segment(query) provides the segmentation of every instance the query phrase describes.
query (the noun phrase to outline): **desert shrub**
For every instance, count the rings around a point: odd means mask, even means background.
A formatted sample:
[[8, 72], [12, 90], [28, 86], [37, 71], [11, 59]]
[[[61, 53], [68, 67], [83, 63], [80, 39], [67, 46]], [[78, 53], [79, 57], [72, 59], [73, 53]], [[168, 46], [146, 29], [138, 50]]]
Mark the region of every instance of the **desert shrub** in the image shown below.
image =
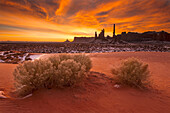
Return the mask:
[[[58, 69], [58, 65], [60, 64], [62, 60], [61, 61], [60, 57], [58, 57], [55, 55], [51, 56], [46, 60], [49, 60], [52, 64], [55, 69]], [[67, 60], [66, 58], [65, 60]], [[68, 54], [68, 56], [69, 56], [69, 55]], [[63, 58], [63, 60], [64, 60], [64, 59]]]
[[90, 70], [91, 66], [91, 61], [89, 57], [84, 55], [62, 55], [58, 56], [52, 56], [47, 59], [41, 60], [41, 59], [33, 61], [27, 61], [23, 63], [18, 65], [16, 69], [15, 69], [13, 73], [15, 81], [15, 85], [18, 90], [20, 96], [21, 95], [26, 95], [30, 93], [39, 88], [43, 87], [47, 88], [58, 87], [72, 86], [80, 82], [85, 78], [88, 71]]
[[81, 65], [81, 64], [77, 62], [72, 59], [67, 59], [69, 60], [63, 60], [58, 66], [57, 75], [60, 75], [58, 76], [59, 78], [57, 80], [57, 84], [55, 84], [59, 87], [66, 86], [71, 86], [79, 82], [84, 78], [86, 74], [85, 71], [86, 71], [85, 68], [86, 68], [85, 65]]
[[87, 56], [83, 54], [81, 55], [59, 55], [58, 57], [54, 55], [54, 56], [49, 57], [49, 59], [57, 69], [58, 65], [59, 64], [64, 60], [72, 59], [78, 63], [82, 64], [80, 65], [85, 65], [86, 68], [85, 69], [87, 73], [92, 67], [91, 59]]
[[46, 60], [36, 60], [34, 61], [29, 61], [22, 63], [24, 64], [19, 64], [16, 69], [15, 69], [13, 73], [15, 81], [15, 86], [18, 90], [19, 89], [20, 94], [23, 95], [28, 93], [39, 88], [40, 87], [42, 87], [44, 83], [44, 79], [45, 81], [49, 76], [53, 75], [54, 68], [53, 67], [51, 62]]
[[56, 56], [54, 55], [48, 58], [48, 60], [52, 63], [54, 68], [55, 68], [54, 75], [54, 77], [48, 79], [46, 82], [49, 86], [50, 83], [56, 83], [54, 84], [58, 87], [68, 86], [71, 86], [77, 83], [82, 81], [82, 80], [85, 76], [87, 72], [91, 69], [92, 65], [91, 61], [89, 57], [84, 55], [62, 55]]
[[87, 72], [92, 68], [92, 65], [91, 60], [88, 56], [82, 55], [74, 55], [73, 58], [75, 61], [81, 63], [81, 65], [85, 65], [87, 67], [85, 68]]
[[[64, 55], [59, 55], [60, 61], [71, 59], [73, 59], [73, 55], [69, 55], [63, 54]], [[76, 55], [75, 54], [75, 56], [76, 56]]]
[[116, 81], [121, 84], [128, 85], [133, 87], [142, 88], [146, 86], [149, 82], [149, 75], [148, 64], [144, 64], [144, 63], [135, 58], [128, 58], [127, 60], [123, 61], [120, 67], [116, 69], [112, 69], [112, 74], [116, 75], [115, 76]]

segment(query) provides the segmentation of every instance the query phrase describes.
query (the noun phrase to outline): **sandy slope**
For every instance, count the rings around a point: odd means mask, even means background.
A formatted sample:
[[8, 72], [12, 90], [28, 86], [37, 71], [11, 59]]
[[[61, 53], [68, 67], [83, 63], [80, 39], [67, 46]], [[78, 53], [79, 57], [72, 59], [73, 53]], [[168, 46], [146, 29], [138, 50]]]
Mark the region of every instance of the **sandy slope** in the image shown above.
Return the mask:
[[92, 54], [90, 55], [93, 61], [93, 66], [92, 70], [99, 72], [105, 73], [106, 75], [111, 76], [113, 75], [110, 73], [110, 69], [119, 65], [121, 61], [122, 60], [130, 57], [134, 57], [139, 59], [143, 61], [148, 64], [149, 64], [149, 68], [152, 76], [151, 79], [152, 79], [154, 84], [157, 85], [158, 88], [160, 88], [160, 90], [163, 90], [170, 94], [170, 68], [169, 70], [170, 64], [170, 53], [151, 52], [127, 52], [125, 53], [122, 52], [118, 53], [110, 53], [96, 54]]
[[12, 64], [0, 63], [0, 88], [1, 92], [2, 90], [6, 92], [8, 92], [12, 90], [13, 88], [13, 83], [14, 81], [13, 76], [12, 72], [13, 74], [13, 71], [17, 65], [18, 64]]
[[[33, 96], [23, 100], [15, 99], [0, 99], [0, 113], [19, 113], [17, 112], [24, 113], [30, 112], [37, 113], [61, 113], [65, 112], [78, 113], [161, 113], [166, 113], [170, 112], [170, 69], [169, 71], [170, 63], [170, 53], [145, 52], [121, 52], [119, 53], [101, 53], [89, 54], [93, 62], [93, 66], [92, 71], [96, 71], [91, 73], [89, 79], [85, 80], [85, 83], [78, 87], [74, 88], [45, 90], [43, 89], [34, 93]], [[136, 57], [140, 59], [149, 64], [149, 69], [150, 69], [153, 81], [154, 90], [145, 91], [141, 91], [131, 88], [123, 87], [118, 89], [113, 87], [114, 83], [109, 80], [106, 76], [112, 76], [110, 73], [110, 69], [114, 66], [119, 65], [121, 60], [130, 57]], [[12, 64], [4, 64], [0, 63], [0, 89], [4, 90], [7, 92], [12, 90], [13, 79], [12, 72], [16, 65]], [[96, 72], [102, 72], [100, 73], [94, 73]]]

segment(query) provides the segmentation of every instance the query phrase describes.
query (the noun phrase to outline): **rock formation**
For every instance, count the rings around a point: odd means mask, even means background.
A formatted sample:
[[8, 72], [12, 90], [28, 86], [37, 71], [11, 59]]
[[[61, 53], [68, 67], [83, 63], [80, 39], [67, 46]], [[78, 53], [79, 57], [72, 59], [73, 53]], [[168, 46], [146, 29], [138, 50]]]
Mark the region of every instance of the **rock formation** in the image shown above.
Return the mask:
[[170, 33], [168, 33], [164, 31], [159, 32], [151, 31], [146, 32], [142, 33], [132, 32], [125, 33], [127, 32], [123, 32], [120, 34], [116, 35], [115, 32], [115, 24], [113, 24], [113, 37], [110, 37], [108, 34], [106, 38], [105, 36], [105, 29], [102, 29], [100, 33], [99, 34], [98, 36], [96, 31], [94, 37], [74, 37], [74, 41], [72, 42], [85, 43], [83, 42], [90, 43], [115, 43], [123, 41], [131, 42], [136, 41], [149, 41], [153, 40], [162, 41], [170, 41]]
[[70, 41], [68, 39], [64, 42], [69, 43]]

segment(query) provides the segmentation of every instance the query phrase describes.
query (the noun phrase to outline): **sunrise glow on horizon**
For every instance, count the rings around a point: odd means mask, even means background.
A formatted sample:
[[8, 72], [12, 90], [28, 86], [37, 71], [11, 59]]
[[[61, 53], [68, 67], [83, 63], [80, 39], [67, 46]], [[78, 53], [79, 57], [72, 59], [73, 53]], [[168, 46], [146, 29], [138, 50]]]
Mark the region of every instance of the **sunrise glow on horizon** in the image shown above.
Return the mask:
[[161, 31], [163, 30], [170, 33], [170, 13], [169, 15], [170, 7], [170, 0], [108, 0], [0, 0], [0, 41], [43, 41], [60, 42], [64, 41], [68, 39], [72, 41], [75, 36], [94, 36], [95, 31], [101, 32], [99, 31], [104, 28], [106, 31], [106, 35], [112, 36], [113, 24], [116, 24], [116, 34], [119, 34], [124, 31], [129, 32]]

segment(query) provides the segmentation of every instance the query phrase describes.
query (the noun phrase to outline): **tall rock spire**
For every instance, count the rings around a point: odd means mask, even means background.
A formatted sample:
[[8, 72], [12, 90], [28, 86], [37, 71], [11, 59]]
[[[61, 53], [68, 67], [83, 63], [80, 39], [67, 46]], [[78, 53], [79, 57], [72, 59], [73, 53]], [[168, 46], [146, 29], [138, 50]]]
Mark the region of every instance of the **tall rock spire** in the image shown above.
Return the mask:
[[97, 32], [95, 32], [95, 39], [97, 39]]
[[115, 38], [115, 23], [113, 26], [113, 38]]

